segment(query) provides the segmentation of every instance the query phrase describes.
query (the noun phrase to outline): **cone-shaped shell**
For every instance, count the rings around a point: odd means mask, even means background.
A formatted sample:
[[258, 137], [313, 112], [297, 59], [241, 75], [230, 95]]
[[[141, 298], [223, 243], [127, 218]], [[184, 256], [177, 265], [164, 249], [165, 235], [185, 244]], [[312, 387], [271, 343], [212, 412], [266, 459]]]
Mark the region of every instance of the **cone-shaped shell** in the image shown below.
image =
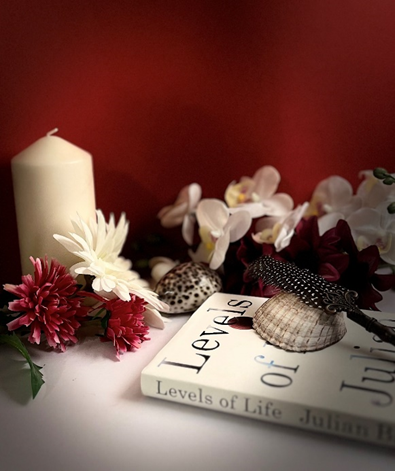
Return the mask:
[[329, 315], [319, 309], [309, 307], [299, 299], [296, 295], [284, 292], [283, 291], [266, 301], [256, 312], [253, 320], [253, 326], [257, 333], [266, 341], [285, 350], [299, 352], [303, 352], [320, 350], [333, 344], [342, 339], [346, 332], [346, 327], [343, 313], [339, 313], [334, 315]]

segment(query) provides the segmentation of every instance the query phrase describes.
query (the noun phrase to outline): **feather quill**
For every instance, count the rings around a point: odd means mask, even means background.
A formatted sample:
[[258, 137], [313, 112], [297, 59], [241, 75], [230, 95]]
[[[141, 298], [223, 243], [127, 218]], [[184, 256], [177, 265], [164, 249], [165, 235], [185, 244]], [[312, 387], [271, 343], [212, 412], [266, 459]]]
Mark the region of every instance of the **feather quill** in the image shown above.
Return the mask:
[[329, 282], [319, 275], [313, 273], [306, 269], [302, 269], [291, 263], [277, 260], [269, 256], [262, 256], [250, 264], [247, 269], [247, 276], [253, 280], [259, 280], [268, 285], [275, 286], [287, 292], [297, 295], [306, 305], [323, 310], [328, 314], [335, 314], [339, 312], [346, 312], [348, 318], [362, 326], [369, 332], [376, 334], [383, 341], [395, 345], [395, 332], [389, 327], [382, 324], [376, 319], [368, 316], [359, 309], [356, 303], [358, 295], [355, 291], [349, 290], [337, 284]]

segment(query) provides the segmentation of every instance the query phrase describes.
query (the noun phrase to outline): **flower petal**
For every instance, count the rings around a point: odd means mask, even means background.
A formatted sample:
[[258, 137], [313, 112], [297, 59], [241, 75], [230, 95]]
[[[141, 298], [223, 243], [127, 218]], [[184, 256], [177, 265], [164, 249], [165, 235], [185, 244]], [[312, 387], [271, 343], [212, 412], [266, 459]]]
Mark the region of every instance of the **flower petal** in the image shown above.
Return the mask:
[[300, 205], [292, 211], [282, 220], [281, 227], [278, 234], [274, 245], [277, 251], [280, 251], [288, 246], [293, 235], [296, 227], [300, 222], [309, 206], [309, 202], [306, 202], [302, 205]]
[[264, 206], [261, 202], [250, 202], [248, 203], [241, 204], [238, 206], [229, 208], [229, 214], [233, 214], [240, 211], [248, 211], [252, 218], [257, 218], [262, 217], [266, 215], [266, 210]]
[[253, 177], [253, 181], [255, 182], [255, 187], [254, 192], [258, 194], [262, 199], [266, 199], [272, 196], [276, 191], [280, 182], [281, 178], [279, 172], [272, 166], [268, 165], [262, 167], [256, 171]]
[[202, 192], [201, 186], [200, 185], [196, 183], [191, 183], [188, 188], [189, 205], [189, 210], [194, 210], [196, 207], [201, 198]]
[[283, 216], [289, 213], [293, 209], [294, 203], [292, 198], [288, 194], [282, 193], [277, 193], [269, 198], [265, 199], [262, 203], [264, 210], [264, 215], [273, 216]]
[[209, 263], [213, 250], [210, 250], [204, 242], [201, 242], [198, 247], [195, 253], [191, 250], [188, 251], [188, 255], [189, 255], [192, 261], [197, 262]]
[[175, 205], [165, 207], [160, 210], [158, 214], [158, 218], [159, 218], [162, 226], [166, 228], [176, 227], [182, 223], [188, 207], [188, 202], [182, 202], [182, 203]]
[[371, 208], [362, 208], [351, 215], [346, 219], [351, 229], [356, 228], [375, 228], [380, 227], [381, 223], [381, 216], [379, 212], [375, 209]]
[[229, 236], [230, 242], [234, 242], [238, 240], [244, 236], [249, 229], [251, 225], [252, 219], [250, 214], [246, 211], [240, 211], [231, 215], [225, 227], [225, 231], [229, 228]]
[[165, 325], [164, 319], [161, 315], [158, 310], [154, 309], [151, 305], [147, 305], [145, 310], [143, 314], [145, 323], [151, 327], [157, 328], [160, 329], [164, 329]]
[[318, 219], [319, 234], [322, 235], [329, 230], [335, 227], [336, 227], [337, 223], [340, 219], [345, 219], [344, 215], [342, 213], [336, 212], [331, 212], [333, 213], [326, 214], [322, 216]]
[[79, 245], [74, 241], [62, 235], [56, 234], [54, 234], [53, 237], [66, 248], [69, 252], [74, 253], [79, 252], [81, 249], [80, 245]]
[[198, 223], [200, 227], [205, 226], [211, 229], [216, 230], [222, 230], [227, 222], [229, 217], [229, 213], [228, 209], [225, 204], [221, 201], [217, 199], [202, 199], [198, 205], [196, 211], [196, 216]]
[[182, 234], [183, 238], [188, 245], [192, 245], [193, 243], [194, 231], [196, 219], [194, 215], [186, 215], [183, 220], [182, 225]]
[[216, 245], [215, 250], [212, 255], [210, 262], [209, 267], [214, 270], [218, 269], [222, 264], [224, 262], [227, 250], [229, 246], [230, 238], [229, 231], [226, 231], [217, 241]]

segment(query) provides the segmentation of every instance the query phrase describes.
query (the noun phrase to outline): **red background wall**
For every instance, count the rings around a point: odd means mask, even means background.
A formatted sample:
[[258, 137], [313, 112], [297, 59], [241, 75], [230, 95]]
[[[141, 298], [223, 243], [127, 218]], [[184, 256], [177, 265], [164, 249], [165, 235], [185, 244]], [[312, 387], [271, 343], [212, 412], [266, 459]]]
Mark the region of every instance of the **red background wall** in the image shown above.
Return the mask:
[[10, 168], [10, 158], [57, 126], [60, 136], [92, 153], [94, 161], [97, 205], [105, 214], [126, 212], [131, 224], [129, 241], [125, 249], [127, 257], [132, 242], [159, 228], [155, 215], [161, 207], [172, 202], [183, 185], [196, 181], [202, 185], [204, 196], [221, 198], [228, 183], [242, 175], [251, 175], [262, 165], [273, 164], [282, 174], [281, 190], [290, 193], [298, 204], [308, 199], [317, 182], [333, 174], [342, 175], [357, 186], [358, 171], [381, 165], [395, 172], [395, 2], [391, 0], [326, 0], [154, 1], [97, 1], [3, 0], [0, 5], [0, 202], [0, 282], [19, 282], [19, 260]]

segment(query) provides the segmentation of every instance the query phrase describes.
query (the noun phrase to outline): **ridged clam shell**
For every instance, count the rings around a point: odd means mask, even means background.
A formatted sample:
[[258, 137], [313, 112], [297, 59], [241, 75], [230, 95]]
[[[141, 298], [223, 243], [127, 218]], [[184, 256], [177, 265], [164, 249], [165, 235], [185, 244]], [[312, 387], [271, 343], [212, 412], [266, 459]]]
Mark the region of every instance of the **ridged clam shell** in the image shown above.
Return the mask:
[[281, 291], [280, 293], [271, 298], [262, 305], [256, 312], [253, 319], [253, 327], [260, 336], [268, 342], [285, 350], [299, 352], [317, 351], [327, 347], [337, 342], [342, 339], [346, 332], [346, 327], [343, 313], [339, 313], [334, 315], [329, 315], [319, 309], [309, 307], [304, 303], [295, 295]]
[[155, 290], [161, 300], [167, 303], [170, 308], [170, 314], [175, 314], [191, 312], [195, 310], [210, 296], [216, 292], [221, 291], [222, 287], [221, 279], [217, 272], [200, 263], [191, 262], [187, 262], [176, 266], [164, 275], [157, 284]]

